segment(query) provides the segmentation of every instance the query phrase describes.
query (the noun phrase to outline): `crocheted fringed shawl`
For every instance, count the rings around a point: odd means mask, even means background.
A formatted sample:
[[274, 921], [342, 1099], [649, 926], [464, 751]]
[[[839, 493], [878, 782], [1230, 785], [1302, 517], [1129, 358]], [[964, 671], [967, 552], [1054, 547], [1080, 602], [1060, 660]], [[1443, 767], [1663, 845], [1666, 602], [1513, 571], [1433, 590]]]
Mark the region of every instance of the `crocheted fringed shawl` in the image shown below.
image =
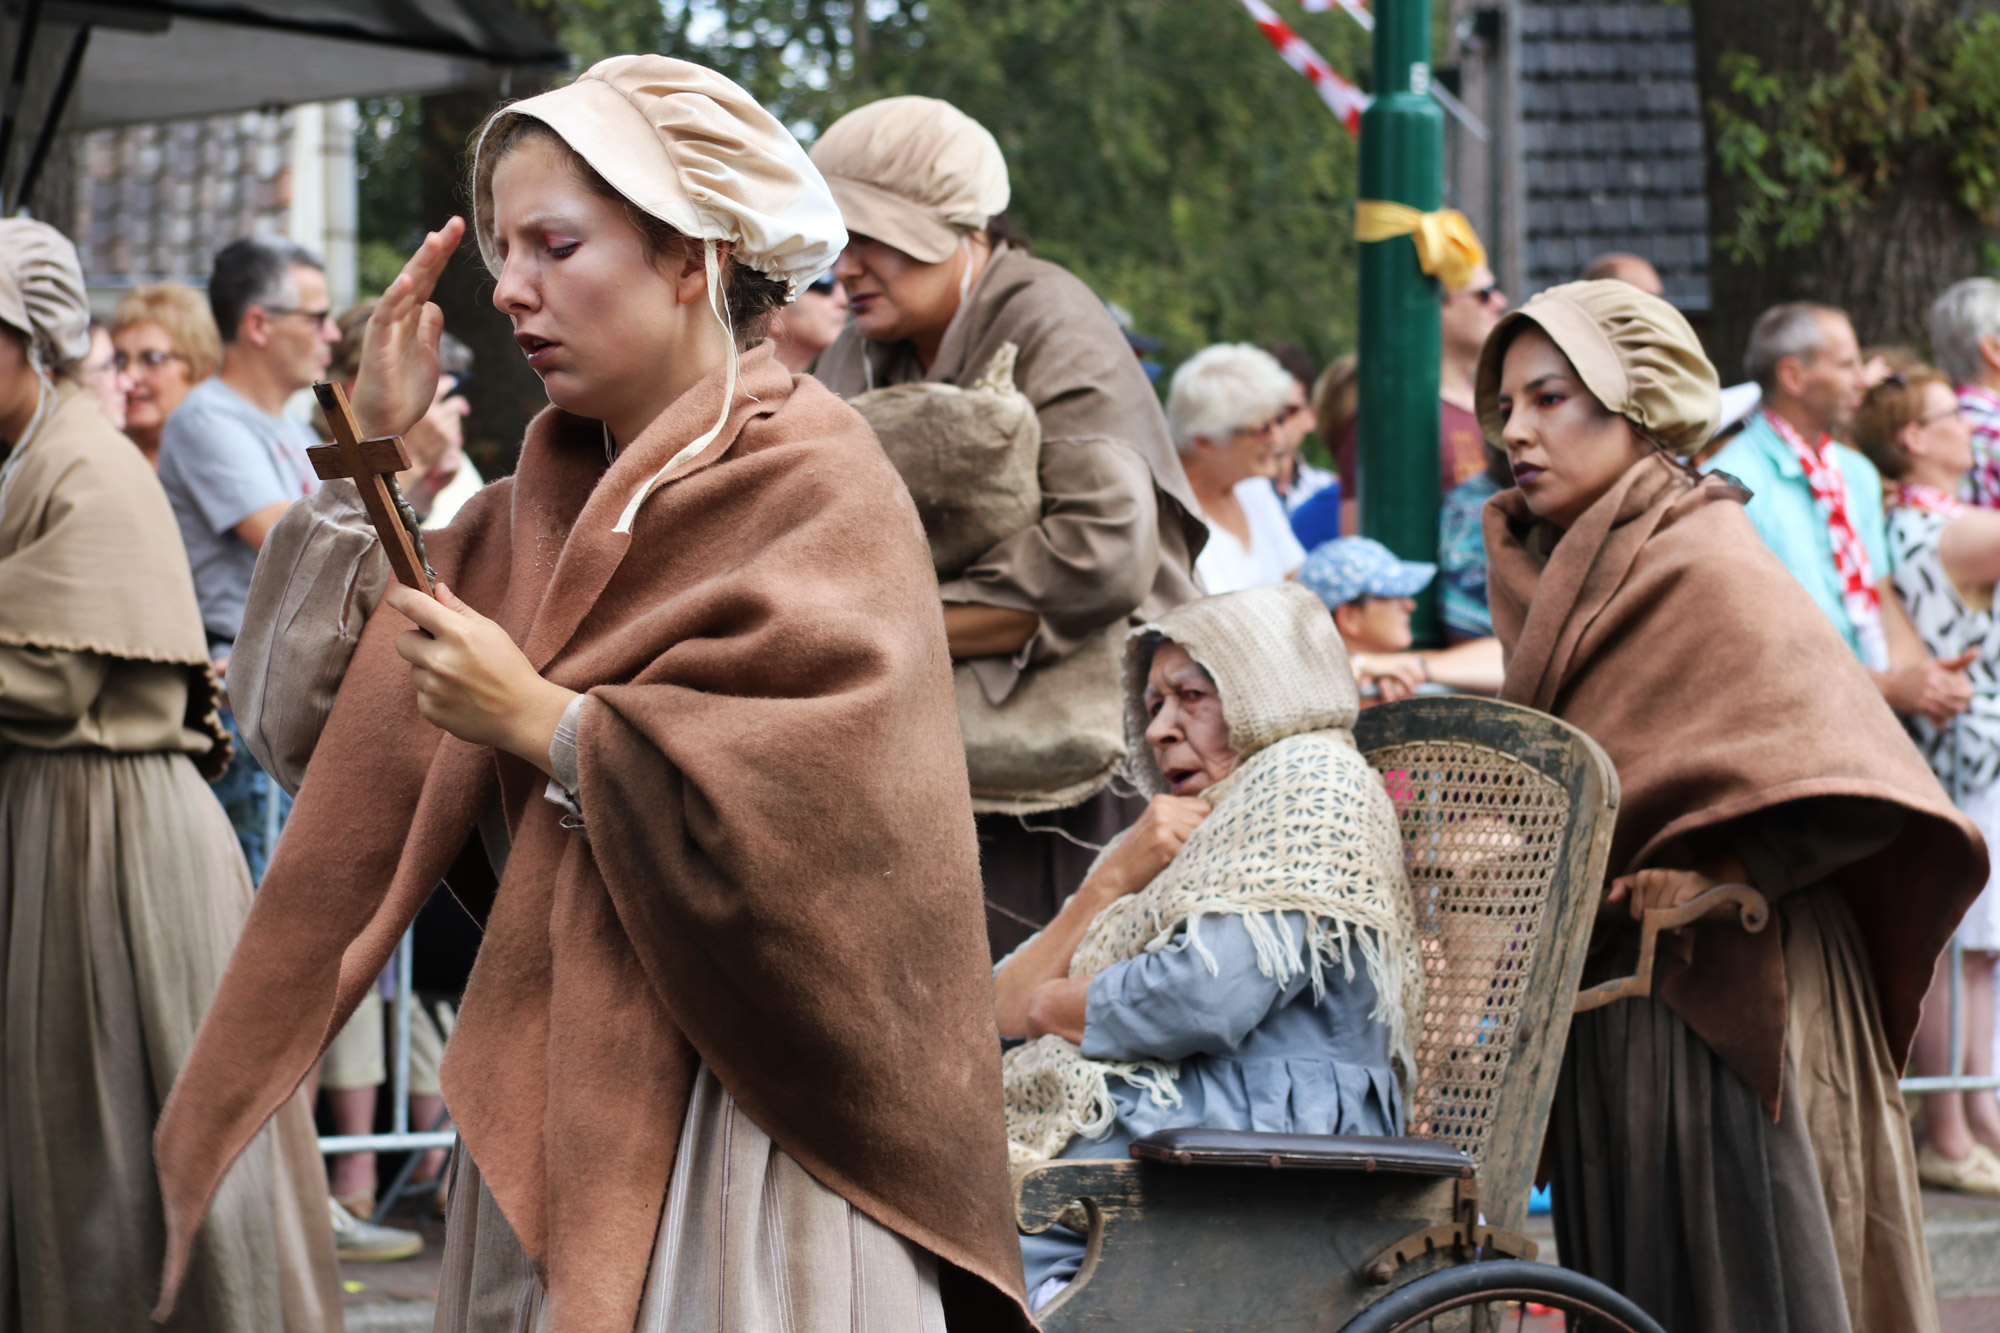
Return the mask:
[[[1355, 693], [1344, 649], [1317, 597], [1292, 585], [1203, 599], [1133, 631], [1126, 644], [1125, 679], [1133, 781], [1148, 796], [1166, 789], [1144, 737], [1143, 683], [1160, 642], [1179, 642], [1213, 677], [1239, 760], [1236, 771], [1205, 793], [1214, 810], [1147, 888], [1119, 899], [1092, 920], [1073, 954], [1069, 976], [1087, 977], [1145, 952], [1162, 950], [1181, 936], [1214, 973], [1218, 964], [1200, 938], [1203, 917], [1238, 916], [1256, 947], [1260, 972], [1282, 987], [1309, 968], [1316, 1002], [1323, 997], [1329, 965], [1351, 980], [1357, 951], [1379, 998], [1372, 1018], [1390, 1027], [1392, 1056], [1406, 1085], [1414, 1071], [1415, 1022], [1422, 1021], [1422, 972], [1396, 817], [1382, 782], [1354, 747]], [[1017, 1167], [1055, 1157], [1078, 1135], [1101, 1137], [1113, 1123], [1112, 1076], [1145, 1090], [1161, 1107], [1179, 1104], [1178, 1063], [1094, 1061], [1067, 1039], [1046, 1034], [1008, 1053], [1003, 1064], [1010, 1160]], [[1305, 916], [1305, 951], [1285, 915], [1291, 911]]]

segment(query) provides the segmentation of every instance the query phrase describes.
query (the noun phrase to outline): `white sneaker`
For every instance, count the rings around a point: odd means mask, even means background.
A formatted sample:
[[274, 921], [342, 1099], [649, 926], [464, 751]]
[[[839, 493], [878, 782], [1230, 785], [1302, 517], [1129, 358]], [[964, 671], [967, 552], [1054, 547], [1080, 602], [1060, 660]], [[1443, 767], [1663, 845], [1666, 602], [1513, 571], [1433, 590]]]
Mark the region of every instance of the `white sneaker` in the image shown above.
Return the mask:
[[407, 1259], [420, 1254], [424, 1248], [424, 1239], [418, 1232], [382, 1226], [356, 1218], [340, 1205], [329, 1200], [332, 1224], [339, 1258], [347, 1261], [380, 1262]]

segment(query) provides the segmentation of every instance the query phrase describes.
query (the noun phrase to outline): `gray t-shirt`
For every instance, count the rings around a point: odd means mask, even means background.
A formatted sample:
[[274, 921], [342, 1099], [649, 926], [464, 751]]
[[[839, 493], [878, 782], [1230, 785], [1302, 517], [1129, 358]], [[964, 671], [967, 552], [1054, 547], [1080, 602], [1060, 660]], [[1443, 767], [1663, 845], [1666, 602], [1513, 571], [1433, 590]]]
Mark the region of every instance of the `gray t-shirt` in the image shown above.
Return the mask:
[[226, 652], [239, 632], [257, 552], [233, 531], [240, 522], [275, 503], [293, 501], [315, 492], [320, 485], [304, 450], [320, 443], [310, 428], [294, 418], [264, 412], [215, 376], [195, 386], [164, 425], [158, 475], [175, 512], [192, 569], [197, 596], [212, 651]]

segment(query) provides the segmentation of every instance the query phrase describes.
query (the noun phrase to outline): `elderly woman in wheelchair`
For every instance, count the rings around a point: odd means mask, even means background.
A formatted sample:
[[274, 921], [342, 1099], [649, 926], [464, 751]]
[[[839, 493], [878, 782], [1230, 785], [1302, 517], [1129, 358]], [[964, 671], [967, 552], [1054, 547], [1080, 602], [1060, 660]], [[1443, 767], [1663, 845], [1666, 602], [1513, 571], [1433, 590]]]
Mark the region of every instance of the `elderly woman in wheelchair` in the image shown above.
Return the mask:
[[[1355, 689], [1342, 644], [1323, 607], [1309, 592], [1289, 585], [1203, 599], [1132, 633], [1124, 659], [1127, 724], [1136, 782], [1153, 800], [1136, 823], [1111, 844], [1055, 919], [995, 968], [1001, 1035], [1025, 1041], [1005, 1055], [1004, 1073], [1010, 1152], [1017, 1167], [1055, 1158], [1121, 1158], [1134, 1140], [1169, 1127], [1384, 1136], [1401, 1133], [1423, 977], [1395, 810], [1380, 779], [1354, 748]], [[1087, 1247], [1080, 1231], [1061, 1224], [1022, 1239], [1030, 1302], [1039, 1309], [1076, 1276]]]

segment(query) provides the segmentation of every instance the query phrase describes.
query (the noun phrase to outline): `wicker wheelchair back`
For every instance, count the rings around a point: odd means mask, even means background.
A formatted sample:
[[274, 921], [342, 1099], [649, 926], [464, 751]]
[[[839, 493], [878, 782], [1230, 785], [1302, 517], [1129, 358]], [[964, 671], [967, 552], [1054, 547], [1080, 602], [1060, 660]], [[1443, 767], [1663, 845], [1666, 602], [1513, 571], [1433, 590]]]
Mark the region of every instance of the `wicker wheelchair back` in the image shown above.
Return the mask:
[[[1357, 1317], [1410, 1285], [1476, 1259], [1533, 1258], [1534, 1246], [1520, 1235], [1609, 847], [1617, 800], [1616, 773], [1598, 745], [1572, 727], [1535, 710], [1469, 697], [1427, 697], [1366, 710], [1356, 728], [1357, 744], [1388, 785], [1399, 814], [1426, 972], [1425, 1014], [1407, 1138], [1369, 1139], [1186, 1129], [1165, 1131], [1133, 1144], [1130, 1160], [1057, 1160], [1016, 1172], [1016, 1205], [1022, 1231], [1040, 1232], [1078, 1202], [1089, 1220], [1089, 1252], [1076, 1281], [1039, 1314], [1047, 1330], [1235, 1328], [1333, 1330], [1364, 1325]], [[1562, 1281], [1573, 1277], [1542, 1265], [1474, 1264], [1481, 1271], [1541, 1270]]]

